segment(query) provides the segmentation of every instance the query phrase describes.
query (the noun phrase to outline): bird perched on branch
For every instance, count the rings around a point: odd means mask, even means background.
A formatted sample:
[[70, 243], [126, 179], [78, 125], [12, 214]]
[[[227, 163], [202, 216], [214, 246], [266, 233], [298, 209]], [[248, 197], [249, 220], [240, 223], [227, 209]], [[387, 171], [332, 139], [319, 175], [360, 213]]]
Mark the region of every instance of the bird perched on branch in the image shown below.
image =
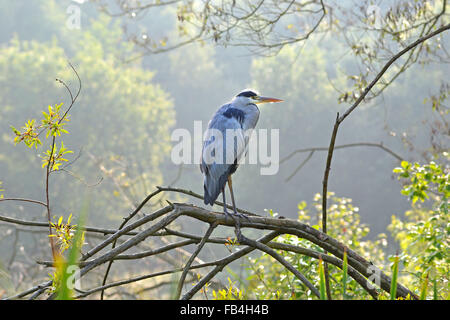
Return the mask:
[[213, 116], [209, 123], [203, 139], [202, 157], [200, 165], [200, 169], [204, 177], [204, 203], [213, 205], [221, 191], [223, 195], [224, 210], [225, 216], [229, 215], [226, 205], [225, 190], [225, 186], [228, 182], [233, 208], [233, 214], [239, 216], [243, 216], [237, 212], [233, 192], [231, 175], [238, 169], [239, 162], [246, 153], [251, 132], [255, 127], [258, 121], [260, 112], [257, 105], [263, 103], [280, 102], [284, 100], [273, 98], [260, 96], [254, 90], [244, 90], [237, 95], [228, 103], [219, 108]]

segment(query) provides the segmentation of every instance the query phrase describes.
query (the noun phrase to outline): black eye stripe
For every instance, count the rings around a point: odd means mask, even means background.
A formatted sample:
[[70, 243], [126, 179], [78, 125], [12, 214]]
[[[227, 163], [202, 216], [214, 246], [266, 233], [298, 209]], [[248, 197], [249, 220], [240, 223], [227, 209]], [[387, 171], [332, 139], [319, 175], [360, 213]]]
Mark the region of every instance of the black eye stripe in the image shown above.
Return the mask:
[[244, 91], [240, 93], [236, 96], [239, 97], [253, 97], [258, 95], [255, 92], [251, 91]]

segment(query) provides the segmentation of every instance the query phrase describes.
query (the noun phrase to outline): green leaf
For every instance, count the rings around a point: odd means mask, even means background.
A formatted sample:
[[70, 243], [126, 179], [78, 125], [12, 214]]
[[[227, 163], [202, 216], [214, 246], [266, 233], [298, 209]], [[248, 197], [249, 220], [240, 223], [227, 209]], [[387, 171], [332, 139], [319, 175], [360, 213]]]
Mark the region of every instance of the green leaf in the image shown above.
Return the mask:
[[398, 269], [399, 259], [398, 255], [396, 255], [394, 261], [392, 272], [391, 286], [390, 291], [390, 299], [392, 300], [396, 300], [397, 286]]
[[11, 125], [10, 127], [14, 133], [18, 136], [22, 135], [21, 134], [15, 127]]
[[404, 160], [401, 162], [401, 167], [405, 169], [407, 169], [411, 166], [409, 162]]

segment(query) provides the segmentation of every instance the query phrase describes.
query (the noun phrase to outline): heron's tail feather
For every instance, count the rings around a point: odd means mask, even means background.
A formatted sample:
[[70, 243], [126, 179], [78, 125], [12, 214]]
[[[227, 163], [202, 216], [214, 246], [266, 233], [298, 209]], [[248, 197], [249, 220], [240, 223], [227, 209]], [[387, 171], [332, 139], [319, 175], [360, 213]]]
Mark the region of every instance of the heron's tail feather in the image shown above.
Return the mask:
[[204, 203], [206, 204], [213, 205], [216, 200], [223, 189], [226, 183], [228, 178], [228, 174], [223, 174], [218, 180], [213, 178], [209, 175], [205, 175], [204, 182]]
[[211, 205], [213, 204], [215, 200], [209, 195], [206, 185], [204, 185], [204, 202], [205, 204], [209, 204]]

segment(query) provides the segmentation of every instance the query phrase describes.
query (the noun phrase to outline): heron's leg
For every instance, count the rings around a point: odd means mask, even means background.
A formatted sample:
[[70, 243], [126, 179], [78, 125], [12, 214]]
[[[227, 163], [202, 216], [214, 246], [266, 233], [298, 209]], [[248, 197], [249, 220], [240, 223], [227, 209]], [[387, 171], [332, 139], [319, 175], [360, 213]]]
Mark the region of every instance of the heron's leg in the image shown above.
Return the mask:
[[225, 216], [229, 217], [228, 216], [230, 215], [227, 209], [226, 203], [225, 190], [225, 185], [222, 190], [223, 198], [223, 205], [224, 203], [223, 207]]
[[248, 219], [249, 218], [242, 214], [237, 212], [236, 206], [235, 204], [234, 195], [232, 187], [232, 181], [231, 176], [232, 175], [228, 176], [228, 184], [230, 191], [232, 202], [234, 213], [235, 215], [246, 218]]
[[228, 176], [228, 186], [230, 191], [231, 197], [233, 208], [235, 214], [238, 214], [236, 209], [234, 197], [232, 186], [232, 181], [231, 176], [232, 175]]

